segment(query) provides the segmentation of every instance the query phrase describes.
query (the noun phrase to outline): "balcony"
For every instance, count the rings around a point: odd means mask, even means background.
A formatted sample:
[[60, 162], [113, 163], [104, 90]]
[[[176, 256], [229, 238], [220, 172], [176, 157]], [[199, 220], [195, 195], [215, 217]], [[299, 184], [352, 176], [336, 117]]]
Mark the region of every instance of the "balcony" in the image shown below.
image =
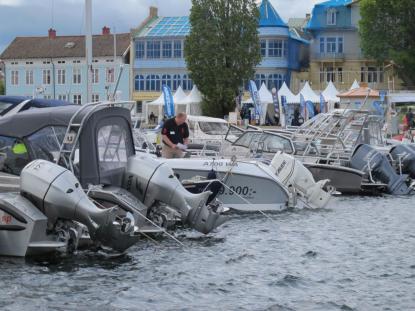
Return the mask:
[[368, 59], [360, 52], [356, 52], [358, 53], [311, 53], [310, 57], [311, 61], [330, 62], [336, 61], [340, 62], [348, 60], [358, 60], [362, 61]]
[[344, 61], [346, 56], [345, 55], [344, 53], [338, 53], [334, 52], [336, 53], [312, 53], [311, 56], [311, 60], [323, 61], [327, 61], [331, 62], [336, 61]]

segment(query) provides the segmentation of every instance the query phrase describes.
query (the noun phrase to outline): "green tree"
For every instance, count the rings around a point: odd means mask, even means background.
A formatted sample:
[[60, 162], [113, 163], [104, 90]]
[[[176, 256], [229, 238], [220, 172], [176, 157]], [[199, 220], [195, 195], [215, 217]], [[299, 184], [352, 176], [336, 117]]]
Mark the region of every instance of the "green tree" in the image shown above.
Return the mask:
[[254, 68], [261, 60], [258, 29], [259, 12], [254, 0], [192, 0], [192, 7], [190, 16], [191, 30], [185, 41], [185, 57], [191, 77], [203, 95], [204, 100], [202, 106], [204, 114], [212, 116], [222, 117], [234, 109], [235, 105], [235, 99], [243, 83], [254, 76]]
[[381, 62], [392, 62], [397, 65], [398, 73], [408, 87], [415, 85], [415, 0], [361, 0], [361, 9], [360, 32], [362, 49], [365, 55]]
[[0, 95], [4, 95], [5, 92], [4, 83], [1, 79], [0, 81]]

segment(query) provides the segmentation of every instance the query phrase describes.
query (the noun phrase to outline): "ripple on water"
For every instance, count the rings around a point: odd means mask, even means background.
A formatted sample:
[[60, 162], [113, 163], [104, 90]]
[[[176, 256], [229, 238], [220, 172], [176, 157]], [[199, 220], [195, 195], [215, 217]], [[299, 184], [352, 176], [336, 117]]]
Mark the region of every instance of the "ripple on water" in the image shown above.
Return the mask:
[[111, 258], [89, 251], [79, 252], [73, 256], [61, 256], [31, 259], [0, 258], [0, 310], [175, 310], [276, 310], [280, 311], [303, 310], [412, 310], [415, 303], [415, 275], [414, 271], [415, 237], [413, 229], [415, 214], [412, 198], [387, 196], [366, 198], [354, 197], [340, 197], [327, 209], [311, 210], [307, 209], [282, 211], [268, 214], [272, 221], [259, 214], [236, 214], [226, 224], [207, 236], [188, 230], [180, 230], [174, 234], [185, 246], [181, 246], [168, 238], [158, 238], [156, 242], [144, 241], [132, 248], [127, 255]]

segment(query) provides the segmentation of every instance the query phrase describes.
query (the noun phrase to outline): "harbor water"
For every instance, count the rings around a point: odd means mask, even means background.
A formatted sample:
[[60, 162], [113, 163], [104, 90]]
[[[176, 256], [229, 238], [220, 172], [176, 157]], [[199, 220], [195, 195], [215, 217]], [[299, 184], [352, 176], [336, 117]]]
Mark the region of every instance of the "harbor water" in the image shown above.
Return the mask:
[[83, 250], [73, 256], [30, 259], [0, 258], [0, 310], [279, 310], [415, 310], [415, 206], [413, 197], [338, 197], [327, 209], [311, 210], [292, 210], [271, 214], [272, 221], [259, 214], [236, 214], [223, 226], [206, 236], [187, 230], [179, 231], [174, 234], [185, 246], [181, 246], [167, 238], [156, 241], [143, 241], [129, 250], [128, 254], [114, 258], [108, 258], [98, 253]]

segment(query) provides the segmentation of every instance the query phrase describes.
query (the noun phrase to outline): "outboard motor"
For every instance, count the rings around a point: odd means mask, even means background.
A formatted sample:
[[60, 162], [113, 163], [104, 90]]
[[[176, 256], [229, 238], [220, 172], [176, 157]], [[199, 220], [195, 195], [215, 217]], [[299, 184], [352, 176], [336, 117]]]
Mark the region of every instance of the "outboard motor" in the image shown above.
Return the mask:
[[141, 154], [134, 157], [129, 158], [123, 184], [124, 188], [133, 194], [147, 206], [152, 207], [155, 202], [162, 202], [173, 208], [180, 213], [182, 222], [199, 231], [206, 234], [222, 224], [226, 221], [226, 217], [215, 211], [206, 204], [212, 192], [208, 191], [198, 194], [193, 194], [187, 191], [175, 176], [173, 171], [166, 164], [155, 159], [146, 154]]
[[397, 165], [399, 171], [405, 174], [409, 174], [412, 179], [415, 179], [415, 145], [409, 144], [400, 144], [395, 146], [390, 150], [390, 154]]
[[[336, 190], [332, 187], [326, 185], [330, 180], [322, 180], [315, 182], [312, 174], [302, 163], [291, 156], [284, 153], [278, 152], [271, 161], [270, 166], [278, 177], [279, 177], [282, 183], [288, 187], [292, 186], [306, 201], [307, 204], [314, 208], [322, 208], [326, 206], [331, 198], [331, 194]], [[328, 186], [328, 191], [323, 189]]]
[[76, 221], [86, 226], [88, 229], [91, 239], [106, 247], [122, 252], [138, 241], [139, 236], [136, 232], [136, 227], [132, 215], [120, 215], [120, 210], [116, 208], [100, 209], [92, 203], [81, 187], [79, 182], [76, 178], [69, 170], [50, 162], [42, 160], [35, 160], [30, 163], [22, 170], [21, 177], [21, 194], [32, 202], [48, 219], [49, 225], [53, 227], [58, 219], [62, 219]]
[[413, 191], [413, 187], [408, 187], [407, 183], [408, 175], [398, 175], [391, 165], [386, 155], [380, 152], [371, 146], [366, 144], [361, 144], [356, 147], [353, 153], [350, 163], [352, 168], [358, 169], [371, 176], [375, 181], [379, 181], [387, 185], [387, 190], [389, 194], [400, 195], [404, 195], [409, 194]]

